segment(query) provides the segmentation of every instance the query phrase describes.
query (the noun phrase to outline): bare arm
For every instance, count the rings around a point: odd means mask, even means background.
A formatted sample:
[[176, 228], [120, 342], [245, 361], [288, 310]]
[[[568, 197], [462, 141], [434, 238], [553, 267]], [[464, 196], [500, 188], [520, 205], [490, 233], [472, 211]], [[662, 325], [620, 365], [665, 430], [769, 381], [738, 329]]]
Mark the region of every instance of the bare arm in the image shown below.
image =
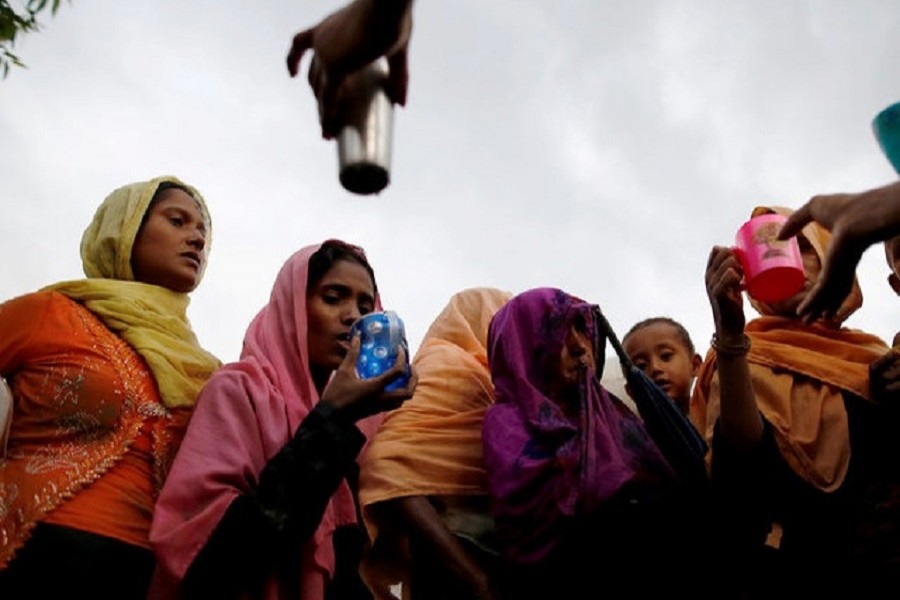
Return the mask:
[[751, 449], [759, 444], [763, 435], [763, 422], [759, 413], [751, 381], [746, 353], [748, 348], [744, 332], [745, 320], [740, 285], [742, 270], [739, 260], [729, 248], [714, 247], [709, 256], [705, 279], [716, 326], [716, 340], [721, 409], [719, 424], [721, 433], [728, 443], [737, 448]]
[[369, 507], [376, 512], [380, 519], [391, 519], [402, 524], [405, 532], [420, 545], [430, 549], [430, 554], [452, 575], [473, 593], [473, 597], [483, 600], [489, 600], [494, 597], [490, 590], [489, 577], [447, 528], [428, 498], [424, 496], [411, 496], [382, 502]]

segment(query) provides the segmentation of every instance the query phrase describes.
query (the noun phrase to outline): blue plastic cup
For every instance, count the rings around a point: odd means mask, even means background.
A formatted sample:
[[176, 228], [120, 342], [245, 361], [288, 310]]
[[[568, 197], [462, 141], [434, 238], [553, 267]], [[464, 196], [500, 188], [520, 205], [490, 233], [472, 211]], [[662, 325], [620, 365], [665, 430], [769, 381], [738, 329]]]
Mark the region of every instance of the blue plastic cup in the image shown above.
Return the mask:
[[872, 124], [874, 134], [883, 152], [897, 173], [900, 174], [900, 101], [887, 107], [876, 116]]
[[360, 332], [360, 353], [357, 360], [356, 369], [360, 378], [367, 379], [379, 376], [393, 367], [401, 347], [406, 355], [406, 371], [392, 380], [385, 388], [386, 392], [402, 388], [408, 383], [410, 377], [408, 344], [406, 339], [404, 323], [394, 311], [372, 312], [359, 319], [352, 327], [351, 332]]

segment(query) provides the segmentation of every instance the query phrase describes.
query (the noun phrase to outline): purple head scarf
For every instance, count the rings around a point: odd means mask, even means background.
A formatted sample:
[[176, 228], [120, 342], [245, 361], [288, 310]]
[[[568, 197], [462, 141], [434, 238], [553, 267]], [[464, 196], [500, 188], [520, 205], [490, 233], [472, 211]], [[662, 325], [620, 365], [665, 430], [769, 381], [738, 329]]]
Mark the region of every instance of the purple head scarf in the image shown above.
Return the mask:
[[489, 361], [497, 402], [487, 411], [483, 425], [484, 461], [498, 529], [508, 559], [521, 563], [539, 562], [555, 548], [572, 517], [593, 514], [628, 484], [652, 485], [673, 480], [672, 472], [637, 416], [601, 386], [595, 368], [589, 368], [579, 385], [578, 404], [564, 411], [559, 398], [549, 396], [567, 334], [576, 320], [586, 325], [588, 335], [595, 340], [596, 327], [593, 306], [558, 289], [538, 288], [513, 297], [493, 318], [489, 331]]

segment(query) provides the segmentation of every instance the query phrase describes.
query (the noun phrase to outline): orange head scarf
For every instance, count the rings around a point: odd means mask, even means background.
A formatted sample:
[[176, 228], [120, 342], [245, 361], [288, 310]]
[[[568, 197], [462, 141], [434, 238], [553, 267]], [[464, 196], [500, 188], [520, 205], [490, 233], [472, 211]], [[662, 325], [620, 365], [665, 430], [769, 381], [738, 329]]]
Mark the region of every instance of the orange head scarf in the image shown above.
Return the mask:
[[[752, 385], [759, 410], [771, 425], [781, 454], [796, 473], [817, 488], [830, 492], [840, 486], [847, 472], [850, 456], [849, 430], [842, 392], [846, 391], [863, 398], [869, 399], [869, 364], [885, 352], [888, 346], [875, 335], [840, 327], [836, 322], [807, 325], [797, 318], [774, 316], [766, 304], [751, 300], [751, 304], [763, 315], [748, 323], [744, 329], [752, 343], [748, 358]], [[719, 383], [715, 350], [710, 350], [701, 368], [691, 402], [691, 419], [710, 442], [713, 430], [720, 411]], [[830, 232], [812, 222], [801, 233], [815, 250], [821, 263], [830, 242]], [[863, 304], [859, 284], [855, 283], [838, 313], [843, 321]], [[792, 210], [779, 207], [756, 207], [752, 216], [769, 213], [790, 214]]]

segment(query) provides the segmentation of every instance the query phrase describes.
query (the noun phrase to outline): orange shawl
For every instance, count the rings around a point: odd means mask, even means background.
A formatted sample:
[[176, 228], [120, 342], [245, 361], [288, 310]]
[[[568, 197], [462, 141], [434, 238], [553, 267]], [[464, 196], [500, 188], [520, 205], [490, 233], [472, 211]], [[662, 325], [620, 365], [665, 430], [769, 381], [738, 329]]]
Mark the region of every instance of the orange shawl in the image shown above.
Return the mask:
[[[753, 389], [760, 412], [771, 423], [780, 452], [794, 471], [814, 486], [825, 491], [831, 491], [841, 486], [849, 464], [850, 451], [847, 415], [841, 392], [845, 390], [864, 398], [869, 398], [869, 364], [885, 352], [887, 345], [876, 336], [849, 329], [833, 330], [817, 324], [808, 326], [797, 320], [778, 317], [762, 317], [747, 324], [745, 331], [753, 342], [748, 358]], [[691, 404], [691, 419], [711, 442], [713, 427], [720, 413], [719, 386], [715, 351], [710, 351], [701, 369]]]
[[[495, 312], [512, 296], [508, 293], [488, 288], [474, 288], [455, 294], [428, 330], [413, 361], [419, 380], [413, 397], [398, 409], [388, 414], [361, 461], [359, 496], [365, 522], [374, 544], [381, 534], [367, 507], [378, 502], [401, 497], [442, 495], [455, 496], [487, 495], [485, 474], [482, 462], [481, 424], [486, 410], [494, 402], [494, 391], [487, 363], [486, 342], [488, 326]], [[384, 588], [404, 577], [381, 572], [380, 582], [368, 581], [370, 586]], [[386, 576], [394, 581], [383, 581]]]

